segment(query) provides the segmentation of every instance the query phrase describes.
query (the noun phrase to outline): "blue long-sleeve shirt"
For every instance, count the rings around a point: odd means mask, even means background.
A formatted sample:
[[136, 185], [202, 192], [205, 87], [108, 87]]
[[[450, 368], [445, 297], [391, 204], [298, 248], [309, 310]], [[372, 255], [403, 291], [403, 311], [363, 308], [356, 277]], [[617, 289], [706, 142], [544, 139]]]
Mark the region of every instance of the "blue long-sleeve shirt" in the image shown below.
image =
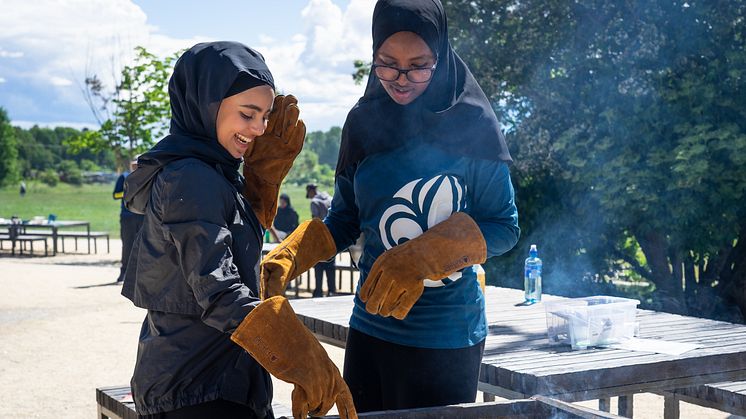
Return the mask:
[[[506, 163], [450, 155], [435, 147], [415, 141], [396, 150], [369, 156], [337, 176], [334, 196], [329, 214], [324, 221], [334, 238], [338, 251], [346, 250], [363, 232], [364, 236], [363, 253], [358, 264], [361, 275], [357, 290], [364, 282], [376, 258], [389, 248], [413, 238], [459, 211], [469, 214], [477, 223], [487, 244], [487, 257], [497, 256], [511, 249], [517, 243], [519, 232], [514, 193]], [[425, 291], [404, 320], [369, 314], [357, 294], [350, 326], [364, 333], [393, 343], [424, 348], [460, 348], [474, 345], [483, 340], [487, 333], [483, 296], [477, 280], [474, 267], [469, 267], [441, 281], [426, 281]]]

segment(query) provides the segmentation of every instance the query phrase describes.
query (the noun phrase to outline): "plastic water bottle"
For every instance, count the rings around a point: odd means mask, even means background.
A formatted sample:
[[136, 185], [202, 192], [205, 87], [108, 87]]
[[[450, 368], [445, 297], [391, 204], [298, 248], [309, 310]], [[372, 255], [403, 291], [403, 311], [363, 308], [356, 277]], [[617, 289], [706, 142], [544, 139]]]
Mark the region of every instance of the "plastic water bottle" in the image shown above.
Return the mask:
[[541, 301], [542, 287], [542, 261], [538, 257], [537, 245], [533, 244], [530, 246], [529, 257], [525, 260], [524, 279], [525, 300], [529, 303], [535, 303]]

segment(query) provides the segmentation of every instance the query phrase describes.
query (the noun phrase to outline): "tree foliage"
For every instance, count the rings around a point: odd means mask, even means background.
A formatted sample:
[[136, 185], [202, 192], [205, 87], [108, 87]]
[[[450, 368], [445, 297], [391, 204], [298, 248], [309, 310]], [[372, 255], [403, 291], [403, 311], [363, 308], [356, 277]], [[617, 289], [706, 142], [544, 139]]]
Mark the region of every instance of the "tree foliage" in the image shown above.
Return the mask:
[[84, 94], [93, 113], [102, 127], [96, 131], [88, 131], [70, 141], [68, 145], [75, 151], [110, 149], [114, 153], [118, 168], [124, 170], [133, 156], [150, 148], [167, 130], [170, 117], [170, 105], [167, 89], [168, 81], [178, 54], [160, 58], [152, 54], [142, 47], [138, 47], [134, 49], [136, 54], [133, 64], [123, 67], [113, 90], [109, 91], [99, 77], [95, 75], [86, 76]]
[[496, 273], [518, 277], [521, 257], [530, 240], [546, 250], [548, 288], [556, 278], [560, 284], [579, 282], [586, 272], [604, 274], [624, 269], [655, 284], [657, 293], [653, 303], [666, 310], [739, 318], [738, 314], [720, 308], [735, 303], [746, 314], [746, 239], [746, 187], [746, 70], [745, 35], [746, 1], [682, 2], [590, 0], [562, 1], [445, 1], [453, 43], [493, 102], [506, 127], [515, 162], [513, 170], [522, 228], [526, 234], [515, 254], [496, 269]]
[[19, 178], [19, 170], [17, 162], [17, 151], [16, 138], [13, 130], [10, 124], [6, 111], [0, 107], [0, 186], [8, 185], [16, 182]]
[[315, 131], [307, 133], [305, 140], [303, 149], [295, 161], [292, 168], [285, 180], [286, 182], [301, 185], [313, 182], [321, 185], [327, 188], [331, 188], [334, 183], [334, 173], [338, 156], [341, 139], [341, 127], [333, 127], [326, 131]]

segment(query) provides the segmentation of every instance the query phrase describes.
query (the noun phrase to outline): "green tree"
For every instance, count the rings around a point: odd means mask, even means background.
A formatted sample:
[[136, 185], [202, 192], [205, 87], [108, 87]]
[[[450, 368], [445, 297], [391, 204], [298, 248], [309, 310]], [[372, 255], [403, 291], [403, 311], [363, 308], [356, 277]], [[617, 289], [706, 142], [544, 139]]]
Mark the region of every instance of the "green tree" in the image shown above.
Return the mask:
[[366, 79], [370, 72], [372, 63], [369, 61], [358, 60], [354, 60], [353, 64], [355, 69], [355, 73], [352, 73], [352, 77], [356, 85], [362, 84]]
[[167, 89], [168, 82], [177, 54], [160, 59], [142, 47], [137, 47], [134, 63], [123, 68], [113, 91], [108, 91], [98, 76], [93, 75], [86, 78], [84, 93], [91, 109], [102, 127], [97, 131], [86, 131], [67, 142], [68, 146], [77, 153], [87, 149], [96, 151], [107, 149], [113, 151], [118, 170], [124, 170], [133, 156], [148, 149], [165, 133], [170, 116], [170, 106]]
[[[508, 138], [516, 162], [513, 170], [525, 241], [542, 239], [550, 254], [548, 267], [577, 267], [602, 274], [625, 268], [656, 285], [655, 305], [666, 310], [715, 315], [719, 307], [734, 303], [746, 315], [746, 164], [746, 80], [743, 70], [746, 66], [746, 0], [722, 2], [568, 1], [446, 1], [453, 41], [491, 99], [508, 130]], [[718, 314], [735, 320], [734, 312]], [[569, 281], [579, 279], [576, 268]]]
[[284, 181], [293, 184], [302, 185], [313, 182], [328, 188], [334, 185], [334, 171], [329, 166], [319, 163], [318, 155], [310, 149], [304, 148], [294, 162], [292, 167]]
[[5, 110], [0, 106], [0, 186], [13, 184], [19, 180], [19, 169], [17, 160], [18, 156], [15, 134]]
[[334, 168], [336, 167], [339, 151], [341, 139], [341, 127], [332, 127], [327, 131], [316, 131], [308, 133], [306, 137], [306, 141], [304, 147], [312, 151], [317, 154], [319, 163]]
[[48, 168], [39, 173], [38, 179], [43, 183], [52, 187], [56, 186], [59, 182], [59, 175], [56, 170], [52, 169], [53, 168]]

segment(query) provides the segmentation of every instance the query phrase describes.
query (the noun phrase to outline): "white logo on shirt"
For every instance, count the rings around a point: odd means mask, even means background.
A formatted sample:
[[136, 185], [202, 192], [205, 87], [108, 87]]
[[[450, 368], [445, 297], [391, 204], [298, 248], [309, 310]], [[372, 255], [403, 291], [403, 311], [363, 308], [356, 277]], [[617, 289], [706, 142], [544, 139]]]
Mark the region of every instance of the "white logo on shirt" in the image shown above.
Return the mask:
[[[453, 213], [464, 210], [466, 205], [466, 187], [458, 177], [451, 175], [438, 175], [428, 179], [422, 178], [409, 182], [396, 192], [392, 199], [392, 204], [383, 214], [379, 223], [379, 233], [383, 244], [387, 250], [397, 245], [419, 236], [425, 231], [450, 217]], [[443, 282], [426, 280], [426, 286], [444, 286]], [[455, 272], [455, 276], [454, 280], [461, 276], [461, 272]]]

